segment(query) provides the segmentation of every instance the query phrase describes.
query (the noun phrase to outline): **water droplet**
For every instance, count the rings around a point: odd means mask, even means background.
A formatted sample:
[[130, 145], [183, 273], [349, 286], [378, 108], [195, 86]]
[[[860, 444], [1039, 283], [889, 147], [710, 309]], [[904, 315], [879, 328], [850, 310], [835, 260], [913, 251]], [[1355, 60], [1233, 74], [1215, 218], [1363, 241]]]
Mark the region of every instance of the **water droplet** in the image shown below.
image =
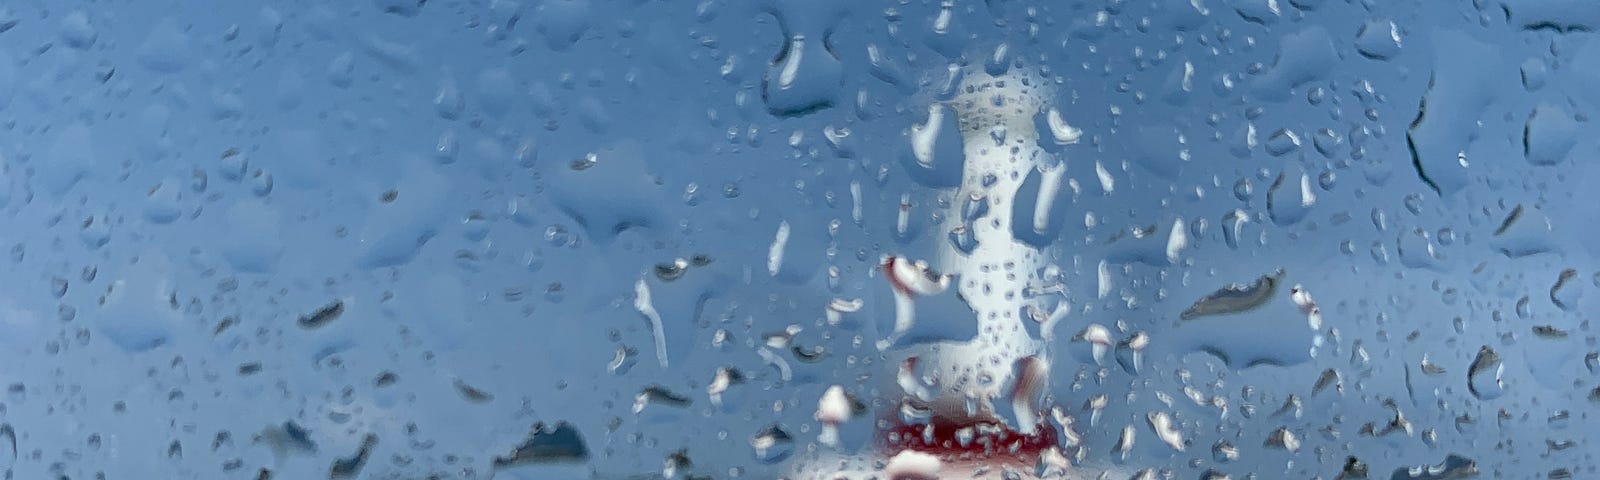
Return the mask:
[[65, 15], [60, 22], [61, 38], [70, 47], [78, 49], [87, 49], [93, 45], [98, 37], [98, 32], [89, 19], [87, 14], [79, 9]]
[[1499, 49], [1462, 31], [1443, 29], [1434, 31], [1432, 40], [1435, 45], [1457, 45], [1463, 51], [1480, 52], [1476, 55], [1454, 55], [1441, 51], [1435, 53], [1431, 81], [1418, 106], [1418, 112], [1407, 133], [1413, 166], [1420, 180], [1442, 196], [1452, 194], [1468, 184], [1468, 168], [1463, 147], [1477, 130], [1475, 126], [1487, 108], [1505, 89], [1500, 87], [1516, 81], [1505, 77], [1515, 70], [1505, 66]]
[[1034, 121], [1036, 131], [1041, 133], [1038, 143], [1041, 149], [1051, 152], [1060, 151], [1064, 146], [1078, 143], [1083, 135], [1083, 131], [1069, 124], [1064, 118], [1059, 108], [1051, 106], [1036, 115]]
[[148, 69], [156, 73], [169, 74], [183, 70], [194, 56], [190, 46], [190, 40], [187, 34], [179, 28], [177, 21], [171, 18], [165, 18], [156, 23], [139, 47], [136, 54], [141, 63]]
[[1356, 47], [1359, 52], [1366, 57], [1378, 60], [1387, 60], [1392, 58], [1400, 52], [1401, 46], [1401, 38], [1398, 26], [1390, 20], [1384, 19], [1372, 19], [1365, 22], [1356, 33]]
[[435, 111], [439, 117], [449, 120], [454, 120], [460, 117], [465, 107], [465, 101], [459, 88], [453, 79], [446, 79], [438, 88], [433, 100]]
[[507, 455], [496, 455], [493, 459], [493, 466], [496, 471], [515, 469], [520, 473], [524, 470], [516, 467], [571, 463], [583, 463], [588, 461], [589, 453], [586, 443], [576, 428], [566, 422], [559, 422], [554, 425], [548, 425], [541, 422], [533, 426], [526, 439], [511, 449]]
[[1236, 181], [1233, 187], [1233, 193], [1236, 198], [1243, 202], [1249, 202], [1253, 196], [1253, 184], [1247, 176]]
[[976, 247], [978, 243], [975, 233], [973, 229], [964, 224], [953, 227], [949, 232], [948, 237], [951, 245], [958, 251], [964, 254], [971, 254]]
[[354, 70], [354, 55], [350, 52], [343, 52], [333, 58], [326, 67], [325, 76], [330, 85], [340, 88], [347, 88], [351, 86], [353, 82]]
[[1180, 314], [1180, 319], [1186, 320], [1213, 315], [1227, 315], [1250, 311], [1263, 305], [1273, 296], [1282, 273], [1259, 276], [1252, 284], [1232, 283], [1197, 300]]
[[1229, 441], [1225, 440], [1220, 440], [1212, 446], [1212, 454], [1213, 460], [1219, 463], [1228, 463], [1235, 461], [1239, 458], [1239, 449]]
[[1502, 379], [1504, 368], [1499, 354], [1486, 345], [1481, 347], [1468, 369], [1468, 388], [1474, 396], [1483, 400], [1492, 400], [1499, 397], [1505, 393], [1505, 386]]
[[1511, 258], [1516, 258], [1551, 251], [1555, 248], [1550, 238], [1553, 228], [1550, 218], [1537, 208], [1527, 208], [1518, 203], [1507, 215], [1493, 234], [1491, 243], [1497, 251]]
[[1291, 130], [1287, 129], [1280, 129], [1272, 134], [1265, 144], [1265, 148], [1268, 153], [1274, 156], [1281, 156], [1298, 150], [1301, 144], [1299, 136]]
[[763, 80], [763, 95], [770, 113], [782, 116], [801, 115], [829, 107], [835, 102], [835, 94], [841, 89], [844, 75], [843, 64], [832, 51], [826, 48], [819, 39], [813, 39], [804, 34], [792, 34], [767, 70]]
[[1419, 228], [1411, 231], [1400, 233], [1397, 243], [1397, 253], [1403, 266], [1410, 268], [1437, 268], [1439, 259], [1427, 232]]
[[1582, 294], [1582, 287], [1581, 282], [1577, 281], [1578, 272], [1571, 268], [1562, 270], [1550, 290], [1550, 298], [1553, 304], [1566, 311], [1572, 311], [1576, 309]]
[[[1256, 95], [1264, 99], [1276, 101], [1287, 100], [1298, 87], [1323, 78], [1333, 71], [1338, 62], [1338, 54], [1331, 35], [1325, 27], [1312, 26], [1296, 32], [1281, 36], [1277, 57], [1273, 64], [1255, 77], [1252, 90]], [[1251, 2], [1277, 4], [1272, 0], [1247, 0]]]
[[1476, 477], [1480, 472], [1475, 461], [1450, 453], [1442, 463], [1435, 465], [1426, 465], [1396, 468], [1391, 478], [1398, 480], [1444, 480]]
[[770, 465], [779, 463], [788, 458], [794, 451], [793, 438], [780, 425], [772, 424], [756, 432], [751, 438], [749, 442], [754, 451], [756, 460], [760, 463]]
[[1267, 208], [1275, 224], [1285, 226], [1295, 224], [1304, 218], [1317, 200], [1310, 177], [1298, 166], [1291, 166], [1278, 176], [1267, 193]]
[[1567, 112], [1565, 108], [1551, 103], [1541, 103], [1529, 114], [1524, 130], [1523, 144], [1525, 157], [1530, 164], [1542, 166], [1556, 165], [1566, 160], [1569, 152], [1576, 146], [1580, 125], [1571, 113]]
[[378, 435], [369, 433], [363, 437], [362, 441], [356, 452], [347, 457], [339, 458], [334, 461], [329, 470], [329, 480], [340, 480], [358, 478], [366, 465], [378, 442]]
[[544, 38], [546, 46], [552, 50], [561, 51], [567, 50], [580, 40], [590, 26], [591, 4], [590, 0], [552, 0], [541, 2], [531, 17], [535, 22], [535, 29]]
[[985, 72], [992, 76], [1000, 76], [1004, 74], [1009, 70], [1012, 59], [1009, 45], [1006, 43], [999, 43], [985, 61], [984, 66]]
[[1521, 66], [1520, 70], [1522, 83], [1526, 90], [1530, 92], [1537, 91], [1543, 87], [1547, 81], [1550, 73], [1550, 69], [1543, 60], [1536, 58], [1528, 58]]
[[1296, 452], [1300, 449], [1301, 443], [1297, 436], [1292, 432], [1286, 428], [1278, 428], [1270, 433], [1264, 442], [1263, 446], [1270, 448], [1285, 450], [1292, 452]]
[[1186, 450], [1187, 442], [1182, 436], [1177, 424], [1167, 412], [1154, 412], [1147, 414], [1147, 421], [1154, 434], [1164, 443], [1180, 453]]
[[928, 187], [937, 188], [957, 187], [961, 184], [964, 160], [964, 140], [956, 121], [956, 115], [950, 107], [940, 104], [930, 106], [925, 121], [912, 127], [910, 131], [911, 148], [901, 158], [901, 162], [912, 179]]

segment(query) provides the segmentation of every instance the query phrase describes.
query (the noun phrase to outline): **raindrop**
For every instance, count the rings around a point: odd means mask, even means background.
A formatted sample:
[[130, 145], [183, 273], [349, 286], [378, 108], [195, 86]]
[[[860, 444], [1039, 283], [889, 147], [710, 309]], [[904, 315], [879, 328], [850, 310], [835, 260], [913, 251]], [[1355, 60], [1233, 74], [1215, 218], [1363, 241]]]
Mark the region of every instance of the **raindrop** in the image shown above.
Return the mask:
[[1369, 58], [1380, 60], [1387, 60], [1398, 54], [1401, 48], [1401, 38], [1398, 26], [1390, 20], [1384, 19], [1372, 19], [1364, 23], [1359, 29], [1356, 35], [1356, 47], [1361, 54]]
[[1286, 428], [1278, 428], [1270, 433], [1264, 443], [1265, 447], [1296, 452], [1300, 449], [1301, 443], [1297, 436]]
[[1505, 386], [1502, 379], [1504, 368], [1499, 354], [1486, 345], [1481, 347], [1468, 369], [1468, 388], [1475, 397], [1485, 400], [1491, 400], [1499, 397], [1505, 393]]
[[1262, 275], [1250, 284], [1233, 283], [1225, 286], [1197, 300], [1180, 314], [1180, 319], [1187, 320], [1205, 316], [1234, 314], [1258, 308], [1272, 298], [1283, 272], [1279, 271], [1272, 274]]
[[1252, 183], [1248, 177], [1242, 178], [1235, 182], [1233, 189], [1234, 196], [1239, 200], [1243, 202], [1249, 202], [1253, 196], [1253, 188]]
[[496, 470], [531, 464], [566, 463], [584, 462], [588, 460], [589, 452], [586, 444], [575, 427], [565, 422], [560, 422], [554, 425], [547, 425], [543, 422], [534, 425], [526, 439], [512, 449], [507, 456], [494, 456], [493, 463]]
[[1550, 291], [1549, 296], [1553, 304], [1565, 311], [1573, 311], [1581, 298], [1583, 288], [1581, 282], [1577, 280], [1578, 272], [1574, 269], [1563, 269]]
[[1213, 460], [1219, 463], [1228, 463], [1235, 461], [1239, 458], [1239, 452], [1238, 448], [1226, 440], [1219, 440], [1212, 448], [1212, 452]]
[[952, 246], [958, 251], [964, 254], [971, 254], [976, 247], [978, 242], [973, 229], [964, 224], [953, 227], [948, 234], [949, 240]]
[[755, 459], [760, 463], [770, 465], [781, 462], [789, 457], [794, 451], [794, 441], [788, 432], [775, 423], [756, 432], [751, 438], [749, 442], [754, 451]]
[[1300, 147], [1301, 143], [1299, 136], [1292, 131], [1287, 129], [1280, 129], [1271, 135], [1265, 144], [1265, 148], [1268, 153], [1274, 156], [1281, 156], [1296, 151]]

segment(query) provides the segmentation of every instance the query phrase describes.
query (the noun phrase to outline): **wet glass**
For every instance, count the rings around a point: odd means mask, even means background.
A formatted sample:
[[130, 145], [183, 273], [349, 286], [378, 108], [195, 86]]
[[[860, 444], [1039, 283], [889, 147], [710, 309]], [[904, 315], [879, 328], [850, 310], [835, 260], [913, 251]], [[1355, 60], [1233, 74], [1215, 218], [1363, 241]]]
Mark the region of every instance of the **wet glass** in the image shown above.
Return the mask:
[[1597, 183], [1600, 3], [1584, 0], [1377, 1], [1373, 0], [638, 0], [11, 1], [0, 4], [0, 392], [0, 466], [6, 478], [387, 479], [785, 479], [1600, 478], [1600, 351], [1589, 320], [1600, 288], [1600, 203], [1582, 198]]

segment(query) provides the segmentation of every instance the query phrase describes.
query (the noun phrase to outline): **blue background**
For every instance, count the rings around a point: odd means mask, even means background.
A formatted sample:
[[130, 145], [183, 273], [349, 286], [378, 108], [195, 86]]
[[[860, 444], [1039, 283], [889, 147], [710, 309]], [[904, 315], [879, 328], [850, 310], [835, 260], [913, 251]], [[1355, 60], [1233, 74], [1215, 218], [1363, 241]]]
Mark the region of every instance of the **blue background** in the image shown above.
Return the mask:
[[[318, 478], [377, 436], [360, 478], [650, 478], [680, 449], [693, 463], [677, 471], [723, 478], [775, 478], [816, 454], [815, 400], [834, 383], [871, 402], [894, 372], [866, 332], [829, 327], [821, 308], [876, 281], [867, 275], [884, 254], [928, 255], [947, 236], [928, 227], [942, 194], [910, 179], [899, 163], [953, 64], [1025, 70], [1055, 85], [1054, 106], [1086, 136], [1059, 154], [1080, 186], [1047, 253], [1064, 270], [1073, 306], [1061, 342], [1090, 322], [1150, 333], [1153, 353], [1139, 374], [1093, 365], [1083, 344], [1066, 344], [1052, 371], [1053, 402], [1077, 415], [1088, 397], [1110, 395], [1099, 425], [1082, 427], [1090, 463], [1105, 463], [1123, 425], [1135, 425], [1142, 438], [1118, 471], [1155, 467], [1192, 479], [1208, 469], [1263, 478], [1333, 478], [1352, 454], [1379, 476], [1461, 454], [1491, 478], [1597, 477], [1595, 336], [1586, 314], [1596, 309], [1597, 204], [1582, 197], [1596, 181], [1600, 4], [1579, 0], [1396, 2], [1325, 0], [954, 2], [952, 31], [933, 31], [940, 2], [562, 0], [267, 2], [14, 0], [0, 6], [0, 303], [0, 421], [13, 430], [15, 454], [0, 440], [0, 464], [18, 478], [252, 478], [264, 467], [284, 478]], [[1327, 325], [1319, 347], [1290, 306], [1212, 325], [1175, 321], [1197, 297], [1278, 270], [1316, 295]], [[493, 467], [539, 423], [569, 422], [590, 452], [583, 463]], [[796, 344], [829, 352], [784, 380], [758, 353], [767, 335], [794, 325]], [[1503, 357], [1503, 396], [1469, 393], [1467, 369], [1484, 345]], [[793, 456], [769, 465], [752, 454], [751, 435], [774, 423], [794, 437]], [[672, 362], [657, 362], [654, 333], [633, 305], [638, 281], [650, 284]], [[1180, 453], [1155, 440], [1144, 421], [1151, 411], [1171, 412], [1190, 446]], [[1166, 263], [1159, 241], [1176, 220], [1192, 230], [1183, 261]], [[781, 222], [792, 230], [782, 271], [768, 275], [767, 250]], [[746, 377], [715, 406], [705, 392], [719, 366]], [[689, 406], [634, 403], [653, 384], [690, 399]], [[303, 328], [297, 320], [337, 300], [343, 312], [321, 328]], [[656, 277], [657, 264], [708, 256], [670, 283]], [[1261, 446], [1280, 427], [1303, 440], [1298, 453]], [[893, 232], [902, 194], [913, 200], [913, 234]], [[1366, 423], [1381, 433], [1399, 410], [1414, 431], [1363, 435]], [[1239, 460], [1219, 464], [1210, 451], [1222, 440], [1239, 447]], [[798, 50], [791, 89], [769, 85]], [[1311, 392], [1316, 379], [1331, 369], [1342, 389]], [[1301, 176], [1315, 189], [1315, 203], [1297, 208]], [[302, 442], [280, 440], [284, 421], [306, 429]], [[1100, 263], [1111, 271], [1110, 296], [1098, 296]], [[851, 185], [859, 185], [862, 214], [854, 219]], [[1229, 243], [1232, 211], [1247, 219]], [[1533, 333], [1541, 325], [1567, 332], [1558, 339]], [[1302, 407], [1275, 414], [1294, 395]], [[989, 60], [1002, 44], [1010, 61]]]

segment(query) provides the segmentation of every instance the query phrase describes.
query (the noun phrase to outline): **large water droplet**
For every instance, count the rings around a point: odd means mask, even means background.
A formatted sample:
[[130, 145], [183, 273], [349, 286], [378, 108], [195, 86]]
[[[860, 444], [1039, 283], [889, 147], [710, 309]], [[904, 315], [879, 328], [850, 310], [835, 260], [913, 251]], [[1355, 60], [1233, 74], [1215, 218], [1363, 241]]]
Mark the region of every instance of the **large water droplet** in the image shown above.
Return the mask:
[[953, 109], [943, 104], [936, 104], [929, 107], [926, 121], [913, 126], [909, 131], [910, 148], [901, 157], [901, 162], [911, 179], [929, 187], [938, 188], [956, 187], [961, 184], [964, 161], [964, 140]]
[[825, 47], [821, 41], [802, 34], [795, 34], [789, 38], [783, 49], [768, 68], [763, 80], [763, 95], [769, 111], [775, 115], [785, 116], [805, 114], [831, 106], [835, 101], [835, 96], [842, 86], [844, 70], [843, 65], [834, 53]]

